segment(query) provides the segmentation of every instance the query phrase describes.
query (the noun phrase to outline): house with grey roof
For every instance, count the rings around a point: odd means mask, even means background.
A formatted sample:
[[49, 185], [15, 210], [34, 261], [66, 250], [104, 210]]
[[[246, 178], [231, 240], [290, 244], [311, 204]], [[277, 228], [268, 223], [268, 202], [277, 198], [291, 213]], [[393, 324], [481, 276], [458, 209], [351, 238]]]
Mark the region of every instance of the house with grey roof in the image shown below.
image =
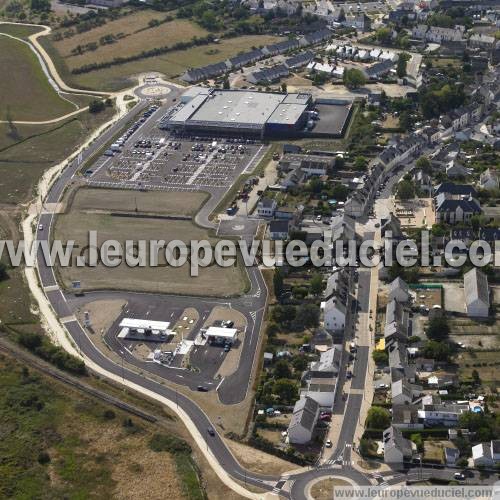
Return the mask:
[[407, 284], [404, 280], [398, 277], [389, 284], [389, 302], [395, 300], [400, 303], [407, 303], [410, 299], [409, 288]]
[[343, 331], [345, 324], [349, 291], [349, 277], [344, 268], [331, 274], [327, 281], [327, 285], [325, 291], [325, 300], [321, 304], [321, 310], [324, 328], [328, 331], [333, 332], [338, 332]]
[[280, 79], [289, 75], [289, 71], [288, 67], [283, 64], [279, 64], [272, 67], [267, 68], [263, 68], [259, 70], [253, 72], [247, 77], [247, 81], [251, 83], [258, 84], [266, 84], [274, 82]]
[[492, 467], [499, 463], [500, 463], [500, 440], [491, 440], [493, 441], [481, 443], [472, 447], [472, 456], [475, 467], [479, 466]]
[[299, 53], [288, 58], [283, 63], [291, 70], [300, 68], [310, 63], [314, 58], [314, 52], [308, 50]]
[[418, 414], [419, 404], [392, 404], [392, 426], [401, 429], [423, 429], [423, 424], [418, 419]]
[[471, 197], [459, 199], [447, 198], [445, 193], [441, 193], [435, 198], [436, 216], [436, 223], [443, 223], [441, 222], [452, 224], [469, 222], [472, 216], [481, 214], [481, 208], [479, 202], [475, 199]]
[[486, 275], [477, 268], [474, 268], [464, 274], [464, 290], [466, 311], [469, 317], [487, 318], [489, 315], [490, 302], [488, 280]]
[[273, 217], [277, 206], [277, 202], [273, 199], [266, 197], [262, 197], [259, 201], [257, 205], [257, 216], [266, 218], [269, 217]]
[[408, 439], [404, 438], [401, 429], [391, 426], [383, 432], [384, 459], [385, 463], [393, 465], [403, 464], [405, 462], [411, 461], [414, 453], [415, 445]]
[[396, 381], [391, 384], [391, 393], [392, 403], [398, 405], [406, 404], [410, 404], [414, 402], [422, 393], [422, 387], [412, 384], [404, 378], [400, 380]]
[[305, 376], [307, 378], [331, 378], [337, 376], [339, 372], [340, 362], [342, 354], [342, 351], [334, 346], [321, 353], [319, 360], [311, 362]]
[[264, 52], [260, 49], [255, 49], [250, 51], [242, 53], [238, 55], [228, 59], [225, 61], [228, 68], [233, 70], [238, 69], [246, 65], [257, 62], [259, 60], [265, 57]]
[[406, 342], [411, 333], [411, 322], [409, 310], [400, 302], [394, 298], [388, 302], [386, 309], [386, 321], [384, 331], [384, 336], [387, 349], [392, 342], [399, 341]]
[[297, 401], [294, 407], [290, 423], [288, 429], [288, 439], [291, 444], [305, 444], [311, 441], [319, 416], [320, 406], [315, 400], [309, 397], [303, 397]]

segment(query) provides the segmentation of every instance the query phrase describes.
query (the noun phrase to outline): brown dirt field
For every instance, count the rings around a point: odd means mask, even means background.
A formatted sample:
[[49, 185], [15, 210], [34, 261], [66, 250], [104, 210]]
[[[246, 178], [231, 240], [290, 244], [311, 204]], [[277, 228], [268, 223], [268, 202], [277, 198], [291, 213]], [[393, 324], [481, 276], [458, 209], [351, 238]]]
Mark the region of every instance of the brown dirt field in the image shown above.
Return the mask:
[[282, 459], [253, 448], [244, 444], [232, 440], [226, 439], [224, 440], [235, 457], [241, 465], [256, 473], [269, 474], [281, 474], [297, 468], [297, 465]]
[[95, 212], [96, 211], [115, 212], [135, 212], [136, 206], [138, 212], [149, 214], [174, 215], [194, 215], [208, 197], [207, 193], [199, 192], [145, 192], [139, 191], [132, 193], [128, 190], [121, 190], [89, 188], [82, 188], [77, 191], [71, 205], [72, 210]]
[[[94, 62], [110, 61], [117, 57], [124, 57], [136, 54], [153, 47], [170, 46], [178, 42], [189, 41], [195, 36], [201, 37], [206, 35], [207, 31], [199, 26], [187, 20], [176, 20], [137, 32], [140, 28], [146, 28], [149, 21], [153, 19], [163, 19], [165, 15], [149, 11], [143, 11], [106, 24], [106, 25], [61, 41], [53, 43], [68, 65], [70, 69]], [[94, 51], [88, 51], [81, 55], [71, 56], [71, 51], [79, 45], [83, 45], [94, 42], [100, 46]], [[121, 33], [127, 35], [113, 43], [105, 45], [99, 45], [99, 40], [102, 36], [109, 34], [117, 35]]]
[[[69, 288], [73, 280], [81, 280], [82, 290], [97, 289], [116, 289], [192, 295], [210, 295], [222, 297], [238, 295], [244, 292], [246, 281], [243, 269], [238, 266], [222, 268], [215, 265], [199, 269], [199, 276], [191, 276], [189, 264], [179, 267], [165, 266], [164, 251], [159, 252], [158, 266], [130, 267], [124, 262], [115, 267], [107, 267], [100, 263], [94, 267], [83, 267], [71, 266], [58, 269], [63, 285]], [[124, 247], [125, 240], [163, 240], [167, 242], [178, 240], [188, 243], [192, 240], [208, 240], [213, 246], [218, 240], [214, 238], [210, 238], [206, 230], [199, 228], [190, 221], [180, 220], [167, 220], [144, 218], [127, 218], [115, 217], [106, 213], [88, 213], [71, 207], [68, 213], [57, 216], [55, 227], [54, 238], [63, 241], [74, 240], [78, 246], [74, 248], [72, 254], [74, 263], [82, 248], [88, 246], [88, 231], [96, 230], [98, 245], [107, 240], [117, 240]], [[166, 200], [169, 193], [165, 193]]]

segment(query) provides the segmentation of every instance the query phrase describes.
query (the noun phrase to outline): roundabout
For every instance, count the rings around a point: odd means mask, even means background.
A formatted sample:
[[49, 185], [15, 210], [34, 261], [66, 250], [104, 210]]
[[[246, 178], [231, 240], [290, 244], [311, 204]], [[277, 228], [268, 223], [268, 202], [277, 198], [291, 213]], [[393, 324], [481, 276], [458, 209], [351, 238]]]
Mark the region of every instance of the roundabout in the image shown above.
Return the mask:
[[140, 98], [145, 99], [162, 99], [166, 97], [171, 91], [170, 87], [164, 84], [156, 83], [146, 84], [140, 87], [135, 90], [135, 94]]

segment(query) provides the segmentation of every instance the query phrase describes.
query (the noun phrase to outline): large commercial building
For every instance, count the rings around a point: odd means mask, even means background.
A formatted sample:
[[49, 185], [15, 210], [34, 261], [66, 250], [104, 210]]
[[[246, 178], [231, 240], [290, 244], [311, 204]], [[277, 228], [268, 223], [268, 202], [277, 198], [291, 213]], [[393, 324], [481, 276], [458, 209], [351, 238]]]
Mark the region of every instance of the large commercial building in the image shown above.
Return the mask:
[[192, 133], [235, 135], [250, 135], [262, 138], [266, 136], [291, 136], [300, 135], [307, 125], [309, 118], [309, 111], [313, 103], [311, 94], [305, 93], [293, 93], [287, 94], [237, 90], [219, 90], [199, 88], [196, 92], [190, 89], [188, 93], [181, 98], [181, 104], [165, 116], [161, 122], [161, 128]]

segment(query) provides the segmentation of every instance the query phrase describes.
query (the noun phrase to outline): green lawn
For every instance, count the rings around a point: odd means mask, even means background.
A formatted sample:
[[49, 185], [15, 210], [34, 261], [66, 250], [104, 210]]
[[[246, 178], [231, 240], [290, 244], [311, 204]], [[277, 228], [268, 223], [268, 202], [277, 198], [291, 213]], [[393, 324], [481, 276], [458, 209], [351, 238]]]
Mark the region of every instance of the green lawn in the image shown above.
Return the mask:
[[16, 37], [26, 39], [30, 36], [34, 34], [43, 30], [43, 28], [32, 26], [26, 26], [10, 24], [2, 24], [0, 27], [0, 33], [4, 33], [9, 34]]
[[60, 98], [50, 85], [41, 67], [37, 58], [30, 48], [25, 43], [2, 36], [0, 36], [0, 69], [10, 77], [0, 79], [0, 120], [39, 121], [53, 119], [75, 110], [75, 106]]

